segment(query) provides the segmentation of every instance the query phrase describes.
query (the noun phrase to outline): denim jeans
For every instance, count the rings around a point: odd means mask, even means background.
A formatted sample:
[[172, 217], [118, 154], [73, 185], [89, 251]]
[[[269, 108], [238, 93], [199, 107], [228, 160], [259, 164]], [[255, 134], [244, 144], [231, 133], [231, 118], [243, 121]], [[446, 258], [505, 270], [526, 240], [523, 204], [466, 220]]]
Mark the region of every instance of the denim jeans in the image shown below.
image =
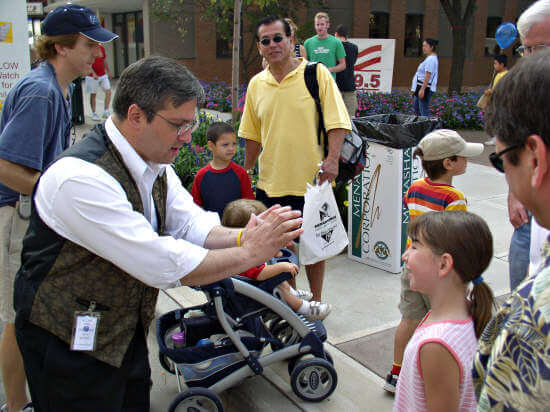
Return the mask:
[[511, 239], [508, 258], [509, 266], [509, 272], [510, 290], [512, 291], [525, 279], [529, 266], [531, 221], [531, 219], [530, 221], [515, 229]]
[[425, 95], [424, 99], [420, 99], [418, 96], [414, 96], [414, 100], [413, 104], [415, 113], [416, 115], [425, 116], [430, 116], [430, 101], [433, 93], [428, 89], [425, 90]]

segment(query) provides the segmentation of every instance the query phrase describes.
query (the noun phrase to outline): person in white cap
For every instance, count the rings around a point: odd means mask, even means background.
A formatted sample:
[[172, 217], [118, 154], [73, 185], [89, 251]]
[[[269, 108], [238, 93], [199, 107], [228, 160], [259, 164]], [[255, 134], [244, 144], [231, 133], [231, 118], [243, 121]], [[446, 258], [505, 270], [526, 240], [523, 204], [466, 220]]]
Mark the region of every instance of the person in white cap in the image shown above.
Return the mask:
[[20, 264], [22, 240], [28, 225], [28, 217], [30, 213], [30, 196], [41, 172], [70, 144], [71, 112], [70, 98], [73, 80], [90, 72], [92, 63], [100, 54], [99, 43], [113, 40], [118, 36], [101, 27], [98, 19], [89, 8], [71, 4], [58, 7], [49, 13], [42, 24], [42, 35], [35, 42], [36, 51], [43, 61], [41, 65], [24, 76], [11, 90], [4, 102], [0, 120], [0, 317], [6, 322], [0, 343], [0, 366], [7, 402], [0, 411], [32, 411], [26, 392], [26, 378], [20, 353], [14, 333], [13, 281]]
[[[483, 143], [468, 143], [455, 131], [447, 129], [438, 129], [425, 136], [419, 143], [413, 154], [420, 157], [422, 161], [422, 167], [428, 176], [412, 183], [404, 198], [404, 202], [408, 208], [411, 220], [430, 211], [466, 211], [467, 201], [462, 192], [451, 185], [453, 177], [465, 173], [467, 165], [467, 158], [480, 155], [484, 149]], [[428, 297], [420, 292], [411, 290], [407, 272], [404, 266], [401, 281], [401, 290], [399, 307], [402, 317], [395, 334], [394, 341], [394, 362], [391, 370], [387, 375], [384, 387], [386, 391], [394, 393], [401, 368], [405, 348], [419, 323], [427, 313], [430, 308], [430, 303]], [[406, 246], [410, 245], [409, 239]]]

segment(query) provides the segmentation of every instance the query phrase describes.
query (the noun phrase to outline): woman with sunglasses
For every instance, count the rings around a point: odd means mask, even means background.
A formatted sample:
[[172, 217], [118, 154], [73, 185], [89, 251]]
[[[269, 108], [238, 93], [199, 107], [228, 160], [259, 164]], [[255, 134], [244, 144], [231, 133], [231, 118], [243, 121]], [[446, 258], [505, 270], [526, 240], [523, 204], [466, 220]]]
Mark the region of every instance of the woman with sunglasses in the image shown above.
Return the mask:
[[438, 60], [436, 52], [436, 47], [439, 41], [429, 38], [424, 40], [422, 48], [423, 54], [427, 57], [418, 67], [412, 82], [411, 90], [414, 94], [414, 109], [416, 115], [426, 116], [430, 116], [430, 106], [429, 106], [431, 98], [436, 89], [438, 78]]

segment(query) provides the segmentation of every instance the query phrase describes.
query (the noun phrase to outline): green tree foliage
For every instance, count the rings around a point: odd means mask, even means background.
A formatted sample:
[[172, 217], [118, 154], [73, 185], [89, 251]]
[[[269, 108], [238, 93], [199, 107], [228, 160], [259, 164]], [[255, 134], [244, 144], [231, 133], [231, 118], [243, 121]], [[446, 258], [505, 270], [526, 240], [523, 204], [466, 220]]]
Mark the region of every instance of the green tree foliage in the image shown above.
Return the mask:
[[[234, 0], [195, 0], [193, 8], [193, 0], [152, 0], [151, 14], [155, 19], [172, 22], [183, 38], [186, 32], [185, 27], [189, 19], [193, 16], [192, 12], [198, 13], [204, 23], [202, 27], [212, 29], [212, 36], [218, 36], [230, 43], [233, 43], [233, 20]], [[325, 0], [242, 0], [241, 21], [241, 37], [245, 34], [253, 34], [258, 21], [267, 15], [276, 14], [282, 17], [292, 17], [296, 22], [296, 11], [311, 7], [321, 9]], [[246, 43], [241, 47], [240, 58], [241, 67], [244, 83], [248, 81], [247, 74], [248, 68], [259, 63], [260, 59], [254, 40]], [[298, 35], [305, 34], [299, 26]]]

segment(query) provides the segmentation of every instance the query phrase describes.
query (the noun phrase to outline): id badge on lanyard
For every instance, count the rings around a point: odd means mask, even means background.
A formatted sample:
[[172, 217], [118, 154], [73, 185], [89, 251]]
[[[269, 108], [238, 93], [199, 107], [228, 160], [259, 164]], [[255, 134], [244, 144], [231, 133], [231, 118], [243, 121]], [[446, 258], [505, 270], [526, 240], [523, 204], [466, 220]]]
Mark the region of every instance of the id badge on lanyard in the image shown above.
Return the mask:
[[96, 303], [97, 302], [91, 301], [87, 311], [76, 311], [74, 315], [73, 330], [71, 340], [71, 350], [78, 351], [94, 351], [96, 347], [97, 335], [101, 314], [95, 311]]

